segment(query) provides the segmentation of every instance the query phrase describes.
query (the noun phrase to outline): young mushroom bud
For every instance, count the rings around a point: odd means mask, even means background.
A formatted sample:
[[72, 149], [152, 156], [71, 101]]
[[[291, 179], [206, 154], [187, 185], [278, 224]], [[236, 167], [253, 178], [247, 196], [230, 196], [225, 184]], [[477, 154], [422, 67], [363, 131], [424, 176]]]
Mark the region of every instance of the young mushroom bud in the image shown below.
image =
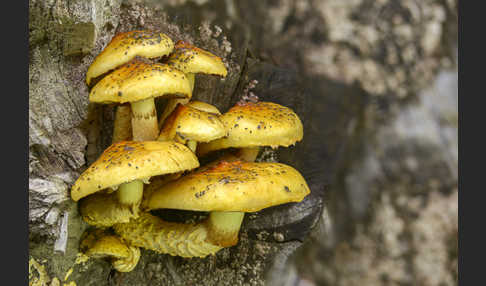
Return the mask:
[[270, 146], [274, 148], [281, 146], [288, 147], [303, 139], [303, 126], [298, 116], [291, 109], [275, 103], [267, 102], [259, 102], [255, 103], [250, 102], [240, 105], [236, 105], [220, 117], [228, 132], [228, 136], [206, 143], [199, 144], [197, 151], [198, 156], [203, 156], [212, 151], [233, 147], [234, 148], [241, 148], [239, 156], [242, 159], [249, 162], [254, 161], [258, 154], [260, 146]]
[[[174, 52], [169, 57], [167, 64], [186, 74], [191, 83], [191, 92], [194, 88], [195, 76], [196, 73], [201, 73], [226, 77], [227, 73], [227, 70], [221, 58], [207, 51], [203, 50], [183, 41], [178, 41], [174, 48]], [[159, 127], [176, 107], [178, 103], [185, 104], [190, 100], [188, 99], [170, 99], [167, 104], [159, 120]]]
[[90, 102], [103, 103], [122, 103], [131, 102], [133, 141], [146, 141], [155, 140], [159, 134], [154, 98], [162, 96], [167, 97], [177, 97], [190, 98], [192, 94], [189, 81], [185, 74], [165, 64], [150, 64], [137, 60], [133, 60], [112, 72], [96, 84], [92, 89], [89, 96]]
[[295, 169], [287, 165], [279, 163], [261, 163], [236, 161], [231, 163], [221, 162], [210, 168], [203, 168], [164, 185], [151, 193], [144, 204], [150, 210], [161, 208], [210, 212], [208, 219], [201, 223], [189, 224], [166, 222], [159, 218], [146, 213], [128, 223], [113, 225], [115, 232], [128, 242], [133, 245], [153, 250], [158, 252], [185, 257], [202, 257], [214, 253], [223, 247], [227, 247], [237, 244], [239, 231], [245, 212], [255, 212], [268, 207], [293, 202], [300, 202], [310, 191], [302, 175]]
[[186, 105], [178, 104], [178, 106], [165, 121], [162, 127], [158, 140], [163, 141], [174, 140], [181, 143], [185, 143], [194, 153], [198, 142], [208, 142], [222, 137], [226, 135], [225, 127], [220, 120], [218, 115], [214, 113], [209, 113]]
[[134, 246], [128, 245], [120, 238], [105, 231], [106, 230], [96, 229], [97, 230], [86, 232], [84, 233], [80, 245], [80, 250], [89, 257], [94, 258], [109, 258], [114, 268], [120, 272], [129, 272], [133, 270], [137, 264], [140, 258], [140, 249]]
[[125, 222], [132, 217], [137, 217], [139, 208], [143, 195], [143, 183], [153, 176], [176, 173], [197, 168], [199, 163], [194, 153], [185, 146], [175, 142], [161, 142], [155, 141], [139, 142], [132, 141], [128, 142], [120, 142], [112, 145], [103, 152], [97, 161], [92, 164], [87, 170], [83, 172], [74, 184], [71, 191], [71, 197], [75, 201], [108, 188], [116, 189], [116, 193], [97, 195], [81, 202], [80, 207], [81, 214], [87, 223], [100, 226], [108, 226], [117, 222]]

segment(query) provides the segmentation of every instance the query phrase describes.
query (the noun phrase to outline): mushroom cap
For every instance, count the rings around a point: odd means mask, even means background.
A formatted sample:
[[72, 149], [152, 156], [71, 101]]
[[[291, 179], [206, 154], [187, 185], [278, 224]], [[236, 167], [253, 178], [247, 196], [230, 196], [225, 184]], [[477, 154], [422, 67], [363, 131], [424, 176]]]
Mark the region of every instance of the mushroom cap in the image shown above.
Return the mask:
[[201, 211], [230, 211], [253, 212], [272, 206], [292, 202], [300, 202], [310, 191], [305, 180], [299, 172], [290, 166], [279, 163], [261, 163], [237, 161], [233, 162], [221, 162], [214, 167], [193, 172], [167, 184], [152, 193], [147, 202], [148, 209], [155, 209], [162, 208]]
[[90, 102], [105, 103], [121, 103], [138, 101], [152, 97], [166, 96], [169, 97], [182, 97], [189, 98], [192, 96], [192, 92], [189, 80], [185, 74], [178, 70], [165, 64], [150, 63], [146, 63], [140, 60], [132, 60], [132, 61], [115, 70], [97, 83], [92, 89], [89, 95]]
[[214, 106], [210, 104], [200, 101], [191, 101], [184, 105], [186, 106], [206, 112], [215, 114], [220, 115], [221, 115], [221, 112]]
[[107, 256], [112, 256], [116, 258], [126, 258], [130, 256], [130, 251], [127, 245], [122, 242], [120, 238], [114, 235], [106, 235], [108, 236], [103, 236], [98, 239], [92, 244], [90, 248], [87, 249], [85, 254], [91, 257], [99, 258]]
[[79, 202], [79, 211], [84, 221], [89, 224], [98, 227], [109, 227], [117, 223], [128, 223], [131, 218], [135, 218], [136, 216], [133, 212], [131, 206], [120, 204], [116, 193], [110, 193], [108, 194], [100, 192], [84, 197]]
[[175, 142], [169, 142], [147, 141], [143, 142], [127, 141], [123, 141], [110, 145], [92, 165], [81, 174], [74, 184], [71, 190], [71, 198], [76, 201], [91, 194], [110, 187], [117, 187], [118, 185], [139, 179], [143, 180], [158, 175], [169, 174], [192, 169], [199, 167], [198, 159], [190, 149], [183, 145]]
[[222, 137], [226, 135], [225, 127], [216, 114], [209, 113], [190, 107], [179, 104], [176, 108], [165, 121], [162, 127], [161, 132], [158, 138], [159, 141], [173, 140], [175, 138], [185, 140], [193, 140], [199, 142], [208, 142]]
[[227, 76], [227, 70], [221, 58], [207, 51], [196, 47], [189, 43], [182, 41], [178, 41], [175, 46], [174, 51], [170, 56], [167, 63], [177, 69], [185, 73], [202, 73], [214, 75], [219, 75], [223, 77]]
[[275, 103], [267, 102], [260, 102], [254, 103], [250, 102], [242, 105], [236, 105], [220, 117], [228, 132], [228, 136], [206, 143], [198, 145], [198, 155], [203, 155], [211, 151], [233, 147], [238, 148], [265, 146], [270, 146], [274, 148], [281, 146], [287, 147], [303, 139], [303, 126], [298, 116], [291, 109]]
[[98, 56], [94, 60], [88, 69], [86, 79], [87, 84], [89, 85], [92, 79], [128, 62], [137, 56], [148, 58], [153, 58], [168, 55], [173, 51], [174, 45], [173, 41], [166, 34], [150, 31], [131, 31], [128, 32], [117, 34]]

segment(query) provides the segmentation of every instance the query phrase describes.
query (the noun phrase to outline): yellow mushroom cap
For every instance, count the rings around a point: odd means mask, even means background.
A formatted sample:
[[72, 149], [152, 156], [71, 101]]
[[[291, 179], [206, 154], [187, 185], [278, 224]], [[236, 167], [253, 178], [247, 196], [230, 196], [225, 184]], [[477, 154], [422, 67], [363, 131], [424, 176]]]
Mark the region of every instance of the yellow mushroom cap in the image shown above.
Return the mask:
[[228, 132], [228, 136], [206, 143], [198, 145], [198, 155], [203, 155], [211, 151], [233, 147], [236, 148], [241, 148], [263, 146], [270, 146], [274, 148], [281, 146], [287, 147], [303, 139], [303, 126], [298, 116], [291, 109], [275, 103], [267, 102], [259, 102], [255, 103], [249, 102], [249, 103], [234, 106], [220, 117]]
[[300, 202], [310, 191], [305, 180], [299, 172], [290, 166], [279, 163], [261, 163], [237, 161], [233, 162], [221, 162], [216, 166], [191, 173], [167, 184], [152, 193], [147, 203], [148, 209], [157, 209], [162, 208], [201, 211], [230, 211], [253, 212], [272, 206], [292, 202]]
[[203, 50], [183, 41], [178, 41], [175, 46], [174, 51], [170, 56], [167, 63], [179, 70], [185, 73], [202, 73], [215, 75], [219, 75], [223, 77], [227, 76], [227, 70], [221, 58], [207, 51]]
[[[86, 248], [85, 254], [91, 257], [98, 258], [109, 256], [116, 258], [126, 258], [130, 256], [130, 251], [127, 245], [122, 242], [120, 238], [114, 235], [96, 235], [99, 237], [93, 237], [87, 236], [86, 239], [82, 241], [82, 248]], [[85, 240], [90, 240], [89, 243]]]
[[97, 83], [92, 89], [89, 95], [90, 102], [105, 103], [122, 103], [138, 101], [152, 97], [157, 97], [161, 96], [190, 98], [192, 94], [190, 83], [185, 74], [178, 70], [165, 64], [147, 63], [140, 60], [132, 60], [132, 61], [115, 70]]
[[98, 258], [109, 257], [112, 259], [112, 263], [115, 269], [121, 272], [128, 272], [134, 269], [140, 258], [140, 251], [138, 247], [132, 246], [127, 244], [118, 236], [110, 234], [105, 230], [100, 229], [96, 229], [85, 233], [84, 234], [80, 244], [80, 250], [89, 257]]
[[146, 142], [124, 141], [112, 145], [105, 150], [98, 159], [86, 170], [79, 177], [74, 184], [71, 190], [71, 196], [74, 201], [109, 187], [117, 187], [118, 185], [139, 179], [147, 179], [153, 176], [174, 173], [186, 170], [190, 170], [198, 167], [199, 163], [197, 158], [191, 150], [184, 145], [174, 142], [144, 141]]
[[221, 112], [214, 106], [210, 104], [200, 101], [191, 101], [184, 105], [186, 106], [194, 108], [202, 111], [219, 115], [221, 115]]
[[179, 140], [185, 141], [186, 140], [193, 140], [199, 142], [208, 142], [222, 137], [226, 135], [225, 127], [216, 114], [209, 113], [190, 107], [179, 104], [176, 108], [165, 121], [158, 139], [160, 141], [173, 140], [177, 136]]
[[88, 86], [92, 79], [128, 62], [137, 56], [148, 58], [153, 58], [168, 55], [173, 51], [174, 45], [173, 41], [166, 34], [150, 31], [132, 31], [128, 32], [117, 34], [99, 55], [95, 59], [88, 69], [86, 79]]

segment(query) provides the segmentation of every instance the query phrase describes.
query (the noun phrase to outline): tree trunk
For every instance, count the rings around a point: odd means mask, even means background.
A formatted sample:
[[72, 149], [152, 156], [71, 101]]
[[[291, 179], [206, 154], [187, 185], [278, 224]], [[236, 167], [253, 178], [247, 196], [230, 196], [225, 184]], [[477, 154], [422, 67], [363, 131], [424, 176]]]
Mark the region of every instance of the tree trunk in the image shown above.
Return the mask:
[[[282, 285], [289, 283], [287, 263], [289, 256], [304, 242], [322, 217], [323, 210], [337, 211], [334, 231], [337, 237], [349, 232], [349, 214], [344, 210], [350, 203], [344, 195], [328, 190], [342, 176], [351, 160], [348, 153], [363, 141], [363, 131], [370, 107], [391, 107], [421, 88], [434, 75], [445, 52], [434, 42], [420, 46], [424, 22], [414, 25], [409, 40], [416, 56], [408, 62], [390, 63], [378, 52], [389, 51], [388, 43], [400, 56], [407, 46], [395, 31], [376, 29], [376, 43], [365, 37], [357, 44], [354, 34], [342, 36], [340, 28], [349, 27], [335, 19], [342, 13], [342, 21], [356, 21], [356, 34], [368, 35], [369, 30], [361, 30], [376, 13], [376, 7], [390, 23], [394, 6], [386, 1], [383, 7], [347, 5], [337, 7], [334, 1], [272, 1], [141, 1], [101, 0], [97, 1], [29, 0], [29, 255], [45, 265], [49, 277], [62, 280], [73, 269], [67, 281], [74, 281], [79, 285]], [[294, 147], [278, 149], [277, 153], [266, 149], [258, 160], [275, 160], [292, 165], [304, 175], [312, 192], [302, 203], [278, 206], [245, 216], [238, 245], [220, 251], [214, 257], [185, 259], [143, 250], [141, 260], [131, 273], [114, 272], [109, 261], [94, 258], [83, 264], [75, 264], [81, 234], [87, 227], [78, 214], [77, 205], [70, 198], [70, 188], [81, 172], [95, 160], [111, 142], [114, 114], [114, 106], [89, 104], [85, 76], [89, 65], [116, 33], [137, 29], [161, 30], [175, 41], [186, 40], [223, 58], [228, 67], [228, 76], [223, 80], [215, 76], [197, 75], [193, 98], [213, 104], [223, 113], [242, 98], [255, 95], [261, 100], [276, 102], [292, 108], [304, 122], [304, 139]], [[156, 103], [159, 113], [166, 102], [157, 99]], [[382, 118], [379, 110], [370, 120], [378, 121]], [[353, 17], [351, 11], [363, 11], [360, 17]], [[177, 212], [162, 212], [168, 216], [179, 216]], [[392, 84], [386, 78], [396, 80]], [[384, 77], [389, 72], [394, 76]], [[427, 2], [424, 7], [433, 6]]]

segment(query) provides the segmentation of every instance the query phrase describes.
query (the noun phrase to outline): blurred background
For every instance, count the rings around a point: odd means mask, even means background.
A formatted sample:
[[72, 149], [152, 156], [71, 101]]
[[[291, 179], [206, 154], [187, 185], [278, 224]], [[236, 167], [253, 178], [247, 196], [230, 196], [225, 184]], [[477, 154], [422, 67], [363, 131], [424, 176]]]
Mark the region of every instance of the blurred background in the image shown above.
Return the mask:
[[[49, 1], [45, 3], [29, 0], [29, 38], [31, 95], [42, 89], [42, 80], [33, 78], [36, 71], [50, 64], [39, 64], [36, 60], [50, 58], [43, 52], [60, 50], [62, 64], [74, 70], [66, 76], [75, 90], [86, 92], [83, 80], [85, 70], [94, 56], [120, 27], [124, 29], [159, 27], [154, 15], [165, 15], [164, 21], [177, 24], [165, 27], [169, 34], [191, 33], [204, 47], [229, 59], [232, 67], [248, 71], [246, 81], [251, 81], [251, 62], [262, 62], [279, 69], [277, 82], [289, 83], [298, 78], [299, 87], [291, 104], [307, 106], [297, 110], [310, 123], [307, 128], [317, 135], [305, 138], [313, 148], [305, 150], [312, 164], [303, 172], [319, 182], [319, 212], [310, 230], [301, 239], [302, 243], [282, 259], [282, 263], [272, 267], [266, 284], [296, 286], [329, 285], [457, 285], [458, 269], [458, 143], [457, 0], [259, 0], [237, 1], [232, 0], [102, 1]], [[59, 206], [55, 220], [46, 220], [56, 198], [48, 202], [39, 195], [41, 188], [32, 180], [41, 178], [53, 183], [52, 175], [79, 168], [84, 163], [85, 141], [76, 154], [62, 145], [52, 147], [43, 139], [49, 131], [43, 135], [36, 131], [44, 123], [30, 120], [29, 201], [32, 253], [44, 253], [36, 245], [54, 243], [60, 232], [52, 227], [61, 225], [63, 208]], [[39, 30], [67, 15], [76, 21], [93, 22], [98, 36], [89, 56], [76, 55], [65, 59], [67, 47], [55, 46], [56, 34]], [[55, 171], [41, 160], [52, 152], [66, 155]], [[265, 86], [260, 82], [254, 89], [254, 95], [265, 97]], [[231, 88], [221, 87], [223, 91], [244, 90], [245, 86], [235, 85]], [[208, 93], [209, 87], [201, 84], [195, 88], [201, 94]], [[75, 176], [68, 174], [60, 179], [68, 186]], [[38, 112], [40, 104], [29, 106], [32, 113]], [[106, 146], [110, 138], [105, 138], [97, 145]], [[241, 285], [261, 285], [247, 280]], [[113, 119], [105, 110], [102, 116]], [[283, 89], [290, 90], [291, 86], [283, 84]], [[104, 131], [111, 132], [109, 123]], [[259, 76], [266, 75], [260, 68]], [[229, 101], [220, 106], [229, 107]], [[55, 84], [48, 87], [56, 90]]]

